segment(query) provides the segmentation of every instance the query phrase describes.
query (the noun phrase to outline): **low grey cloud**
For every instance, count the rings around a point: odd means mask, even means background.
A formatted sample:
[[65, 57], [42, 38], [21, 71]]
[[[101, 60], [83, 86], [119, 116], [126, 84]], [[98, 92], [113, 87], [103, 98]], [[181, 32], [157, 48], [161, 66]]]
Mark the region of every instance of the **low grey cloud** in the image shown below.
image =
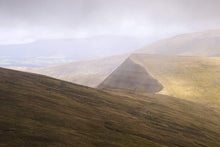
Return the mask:
[[220, 25], [220, 1], [218, 0], [0, 0], [0, 44], [4, 44], [28, 42], [40, 39], [65, 38], [82, 38], [105, 35], [140, 37], [141, 38], [163, 38], [178, 34], [209, 29], [218, 29]]

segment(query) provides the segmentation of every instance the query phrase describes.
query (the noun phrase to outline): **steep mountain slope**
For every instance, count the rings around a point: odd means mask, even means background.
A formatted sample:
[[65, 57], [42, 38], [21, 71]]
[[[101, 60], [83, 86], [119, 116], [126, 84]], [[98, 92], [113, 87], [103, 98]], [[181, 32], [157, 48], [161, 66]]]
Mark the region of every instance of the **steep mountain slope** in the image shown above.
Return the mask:
[[140, 94], [110, 91], [103, 91], [73, 84], [44, 76], [8, 70], [0, 68], [0, 146], [99, 146], [162, 146], [220, 146], [220, 112], [202, 105], [183, 100], [161, 95], [144, 95]]
[[[130, 60], [144, 69], [155, 79], [162, 84], [163, 88], [159, 93], [177, 97], [202, 103], [212, 106], [220, 106], [220, 61], [220, 57], [200, 57], [168, 56], [154, 55], [138, 54], [134, 54], [129, 57]], [[136, 91], [143, 92], [149, 92], [149, 88], [143, 85], [142, 80], [136, 80], [134, 79], [139, 78], [139, 74], [136, 74], [136, 67], [128, 71], [124, 72], [124, 75], [119, 75], [114, 72], [109, 76], [111, 80], [105, 80], [100, 86], [100, 88], [111, 88], [112, 82], [117, 85], [115, 85], [114, 89], [125, 89], [131, 91], [131, 89], [135, 89], [137, 85], [142, 87], [142, 89], [137, 87]], [[115, 82], [119, 81], [119, 78], [123, 80], [123, 86], [118, 86]], [[124, 67], [120, 66], [116, 71], [124, 71]], [[135, 84], [130, 85], [130, 81], [134, 80]], [[146, 80], [144, 84], [150, 84]], [[123, 79], [120, 76], [124, 77]], [[129, 75], [132, 74], [132, 76]]]
[[125, 62], [101, 83], [98, 87], [99, 88], [117, 89], [133, 91], [152, 93], [158, 92], [158, 91], [162, 90], [163, 86], [155, 79], [149, 75], [147, 71], [141, 66], [135, 63], [129, 58], [125, 61]]
[[136, 53], [156, 54], [167, 55], [175, 55], [194, 56], [220, 56], [220, 30], [212, 30], [208, 31], [200, 32], [180, 35], [175, 37], [159, 41], [147, 46], [142, 48], [138, 50], [136, 50]]

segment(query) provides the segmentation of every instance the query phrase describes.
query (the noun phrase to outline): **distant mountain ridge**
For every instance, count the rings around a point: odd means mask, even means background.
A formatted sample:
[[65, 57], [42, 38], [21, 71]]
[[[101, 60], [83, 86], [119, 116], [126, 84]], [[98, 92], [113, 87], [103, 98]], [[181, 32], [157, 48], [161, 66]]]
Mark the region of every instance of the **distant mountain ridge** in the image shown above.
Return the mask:
[[212, 56], [220, 56], [220, 30], [210, 30], [208, 31], [200, 32], [185, 34], [180, 35], [170, 38], [158, 41], [135, 51], [137, 53], [155, 54], [168, 55], [172, 55], [193, 56], [201, 56], [205, 57]]

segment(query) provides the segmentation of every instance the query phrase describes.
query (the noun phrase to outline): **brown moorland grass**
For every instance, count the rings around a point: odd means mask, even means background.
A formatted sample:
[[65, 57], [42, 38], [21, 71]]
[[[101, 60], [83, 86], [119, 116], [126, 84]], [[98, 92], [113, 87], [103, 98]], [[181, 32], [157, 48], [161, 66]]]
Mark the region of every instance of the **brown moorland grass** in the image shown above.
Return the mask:
[[215, 107], [220, 108], [220, 57], [201, 57], [179, 56], [167, 56], [155, 55], [139, 54], [135, 54], [131, 56], [131, 60], [144, 68], [156, 79], [163, 85], [163, 90], [159, 92], [159, 93], [184, 99], [196, 102], [202, 103], [211, 107]]
[[119, 91], [105, 91], [77, 85], [40, 75], [21, 72], [0, 68], [0, 146], [112, 146], [191, 146], [189, 147], [198, 146], [220, 146], [220, 115], [219, 111], [199, 104], [163, 95], [143, 94]]

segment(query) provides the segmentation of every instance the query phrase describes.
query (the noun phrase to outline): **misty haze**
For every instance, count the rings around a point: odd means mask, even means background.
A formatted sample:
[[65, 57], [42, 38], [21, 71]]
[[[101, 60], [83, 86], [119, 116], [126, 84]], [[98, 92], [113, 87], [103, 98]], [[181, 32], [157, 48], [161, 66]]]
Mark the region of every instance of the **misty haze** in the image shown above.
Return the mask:
[[0, 0], [0, 146], [80, 146], [138, 147], [155, 147], [159, 146], [180, 147], [220, 147], [220, 141], [220, 14], [220, 0], [107, 0]]

